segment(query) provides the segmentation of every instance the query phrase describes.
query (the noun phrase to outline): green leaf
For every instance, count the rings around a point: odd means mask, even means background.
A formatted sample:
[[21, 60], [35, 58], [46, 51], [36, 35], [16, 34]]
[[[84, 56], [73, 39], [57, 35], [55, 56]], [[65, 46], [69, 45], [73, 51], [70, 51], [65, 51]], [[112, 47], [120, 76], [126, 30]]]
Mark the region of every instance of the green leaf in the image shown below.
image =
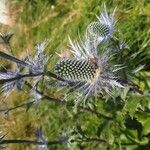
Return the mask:
[[137, 115], [135, 116], [140, 123], [142, 124], [143, 128], [142, 132], [145, 136], [146, 135], [150, 133], [150, 118], [148, 118], [146, 114], [142, 113], [137, 113], [139, 114], [135, 114]]
[[146, 118], [148, 119], [144, 122], [143, 127], [143, 134], [146, 135], [150, 133], [150, 118]]
[[132, 119], [136, 111], [138, 106], [139, 106], [140, 98], [139, 97], [135, 95], [135, 96], [129, 98], [129, 100], [128, 100], [126, 105], [125, 108], [129, 113], [129, 114]]

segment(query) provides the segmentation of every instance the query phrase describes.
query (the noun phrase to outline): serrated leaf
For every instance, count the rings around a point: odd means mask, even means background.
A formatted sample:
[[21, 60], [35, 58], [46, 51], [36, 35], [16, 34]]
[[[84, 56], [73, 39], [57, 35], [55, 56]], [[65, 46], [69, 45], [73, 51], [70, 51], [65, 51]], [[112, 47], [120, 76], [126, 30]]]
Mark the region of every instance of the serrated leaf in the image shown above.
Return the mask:
[[149, 118], [144, 122], [143, 127], [143, 134], [146, 135], [150, 133], [150, 118]]
[[143, 113], [137, 113], [135, 116], [139, 122], [143, 125], [147, 119], [147, 116]]
[[138, 121], [142, 124], [143, 128], [142, 134], [143, 133], [145, 135], [149, 134], [150, 132], [150, 118], [148, 118], [146, 114], [142, 113], [137, 113], [139, 114], [135, 114], [137, 115], [135, 116]]
[[127, 111], [128, 111], [131, 118], [133, 118], [134, 115], [136, 111], [140, 101], [140, 98], [137, 96], [133, 96], [135, 97], [131, 97], [127, 102], [126, 106], [125, 107]]
[[123, 112], [119, 112], [119, 110], [116, 114], [116, 118], [117, 122], [121, 124], [121, 125], [125, 125], [124, 124], [125, 119], [124, 121], [125, 116]]

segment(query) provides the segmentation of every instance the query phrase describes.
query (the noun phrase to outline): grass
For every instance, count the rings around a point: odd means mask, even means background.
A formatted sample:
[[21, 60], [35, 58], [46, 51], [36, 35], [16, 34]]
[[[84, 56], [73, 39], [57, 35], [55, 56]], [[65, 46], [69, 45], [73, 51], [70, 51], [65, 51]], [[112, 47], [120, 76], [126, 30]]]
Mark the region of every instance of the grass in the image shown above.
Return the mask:
[[[142, 134], [141, 141], [150, 134], [150, 127], [144, 127], [145, 119], [144, 121], [140, 118], [140, 114], [137, 110], [137, 105], [141, 104], [144, 110], [150, 110], [150, 104], [148, 100], [150, 97], [149, 93], [150, 83], [150, 66], [149, 62], [150, 56], [150, 38], [149, 40], [150, 32], [149, 26], [150, 18], [150, 4], [145, 0], [117, 0], [113, 1], [105, 0], [71, 0], [31, 0], [33, 1], [25, 0], [12, 0], [10, 3], [16, 19], [13, 26], [8, 26], [0, 25], [0, 32], [9, 31], [13, 32], [14, 36], [11, 42], [15, 55], [22, 59], [27, 52], [33, 54], [34, 45], [38, 42], [47, 39], [49, 40], [49, 44], [46, 50], [46, 55], [53, 55], [49, 62], [48, 68], [52, 69], [59, 57], [54, 53], [64, 51], [67, 47], [68, 39], [68, 35], [73, 39], [77, 38], [79, 31], [81, 35], [83, 35], [88, 24], [93, 20], [94, 20], [99, 13], [100, 6], [105, 2], [107, 7], [111, 11], [117, 6], [117, 11], [116, 18], [118, 19], [117, 28], [120, 31], [116, 31], [120, 38], [126, 41], [130, 48], [125, 50], [121, 62], [122, 62], [129, 67], [124, 72], [131, 72], [139, 66], [144, 65], [144, 68], [134, 76], [127, 76], [127, 78], [139, 85], [144, 92], [144, 95], [140, 96], [134, 93], [130, 93], [124, 98], [134, 103], [127, 103], [127, 105], [123, 107], [108, 101], [109, 102], [101, 101], [95, 99], [95, 105], [97, 105], [97, 110], [107, 115], [116, 116], [122, 125], [125, 121], [124, 116], [128, 114], [129, 107], [134, 108], [132, 112], [129, 111], [129, 114], [133, 113], [133, 117], [137, 119], [140, 124], [142, 124], [142, 132], [147, 132]], [[37, 127], [42, 126], [44, 135], [50, 140], [56, 140], [60, 132], [67, 127], [80, 126], [84, 130], [86, 130], [86, 134], [92, 137], [98, 136], [103, 137], [110, 143], [119, 139], [124, 139], [118, 130], [120, 126], [110, 122], [104, 121], [103, 118], [98, 119], [94, 114], [82, 112], [76, 115], [69, 107], [54, 104], [47, 101], [42, 101], [38, 107], [34, 106], [27, 112], [23, 109], [18, 109], [13, 111], [8, 115], [0, 115], [1, 122], [0, 123], [0, 128], [3, 133], [7, 133], [7, 139], [36, 139], [34, 133]], [[22, 92], [14, 91], [6, 102], [12, 107], [24, 102], [28, 99], [28, 90]], [[62, 97], [62, 90], [55, 88], [54, 89], [50, 87], [44, 91], [49, 95], [57, 98]], [[100, 147], [98, 143], [95, 142], [91, 143], [87, 143], [82, 145], [86, 150], [97, 149], [107, 149], [107, 146], [103, 145]], [[9, 145], [8, 150], [12, 149], [19, 150], [37, 149], [37, 147], [29, 145]], [[11, 69], [15, 66], [2, 60], [1, 66], [4, 66]], [[52, 146], [50, 150], [61, 149], [65, 149], [65, 146]], [[129, 127], [127, 129], [132, 132], [134, 136], [137, 136], [137, 132]], [[129, 146], [124, 149], [135, 149]], [[4, 105], [1, 100], [1, 109]], [[113, 144], [110, 149], [116, 148]], [[73, 150], [80, 149], [76, 147], [72, 148]], [[137, 100], [141, 101], [136, 105], [136, 102]]]

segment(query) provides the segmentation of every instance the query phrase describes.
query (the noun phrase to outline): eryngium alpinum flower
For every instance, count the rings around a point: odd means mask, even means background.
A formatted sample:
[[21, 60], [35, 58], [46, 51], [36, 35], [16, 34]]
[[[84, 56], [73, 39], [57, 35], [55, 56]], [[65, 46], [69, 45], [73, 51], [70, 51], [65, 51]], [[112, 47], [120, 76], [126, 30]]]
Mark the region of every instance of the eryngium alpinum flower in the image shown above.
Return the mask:
[[123, 87], [118, 81], [117, 83], [117, 77], [115, 77], [114, 73], [121, 68], [117, 68], [116, 69], [117, 65], [113, 66], [115, 65], [110, 66], [108, 62], [110, 60], [109, 51], [107, 51], [104, 53], [100, 55], [97, 54], [97, 39], [96, 39], [91, 42], [90, 37], [87, 33], [84, 39], [79, 42], [72, 42], [70, 38], [69, 38], [71, 53], [72, 53], [72, 57], [63, 57], [62, 55], [60, 61], [56, 64], [55, 69], [56, 74], [57, 74], [66, 80], [66, 82], [70, 82], [75, 83], [75, 89], [78, 89], [81, 94], [82, 97], [86, 99], [88, 95], [97, 95], [97, 93], [101, 93], [104, 91], [110, 94], [112, 89], [114, 88]]
[[41, 43], [38, 43], [35, 48], [36, 52], [34, 58], [30, 58], [29, 56], [27, 61], [26, 61], [29, 65], [29, 72], [34, 74], [39, 73], [45, 72], [44, 71], [46, 63], [47, 65], [48, 58], [45, 54], [44, 56], [44, 51], [47, 45], [47, 42], [45, 41]]
[[115, 8], [112, 14], [108, 14], [107, 10], [105, 5], [103, 5], [103, 10], [101, 14], [99, 15], [101, 16], [97, 16], [97, 20], [92, 22], [88, 27], [87, 30], [92, 36], [96, 36], [99, 40], [100, 42], [104, 40], [104, 41], [111, 37], [112, 37], [113, 31], [114, 31], [114, 27], [116, 22], [114, 18], [115, 12], [116, 9]]

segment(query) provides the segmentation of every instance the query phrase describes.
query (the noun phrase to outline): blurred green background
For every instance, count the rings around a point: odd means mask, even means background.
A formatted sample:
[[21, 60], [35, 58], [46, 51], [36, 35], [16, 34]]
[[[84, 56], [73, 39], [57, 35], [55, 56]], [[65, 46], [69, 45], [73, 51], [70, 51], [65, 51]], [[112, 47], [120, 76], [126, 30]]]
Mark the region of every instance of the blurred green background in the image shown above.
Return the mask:
[[[73, 39], [77, 38], [79, 31], [82, 36], [90, 22], [93, 21], [100, 12], [101, 6], [104, 2], [111, 13], [115, 7], [117, 7], [116, 16], [115, 16], [118, 21], [116, 27], [116, 31], [121, 39], [125, 40], [130, 48], [125, 50], [124, 53], [123, 62], [128, 66], [126, 70], [129, 71], [144, 65], [144, 68], [132, 77], [133, 82], [139, 85], [144, 94], [142, 95], [133, 92], [123, 91], [119, 98], [125, 100], [124, 105], [117, 104], [111, 101], [100, 100], [95, 98], [94, 100], [97, 111], [98, 111], [109, 116], [113, 116], [117, 121], [108, 121], [103, 118], [98, 118], [93, 114], [86, 112], [81, 112], [75, 115], [72, 109], [65, 106], [57, 105], [47, 101], [40, 102], [39, 106], [34, 106], [27, 112], [23, 109], [20, 108], [9, 113], [9, 115], [0, 114], [0, 129], [3, 133], [7, 133], [6, 139], [29, 139], [36, 140], [34, 133], [37, 127], [42, 126], [43, 134], [50, 140], [54, 140], [58, 138], [60, 132], [68, 127], [73, 128], [75, 125], [81, 127], [89, 137], [99, 137], [108, 141], [111, 145], [102, 144], [95, 142], [84, 143], [71, 148], [74, 150], [82, 149], [89, 150], [107, 150], [111, 149], [130, 150], [134, 150], [139, 149], [144, 150], [149, 148], [150, 128], [150, 56], [150, 1], [146, 0], [9, 0], [9, 6], [12, 22], [7, 25], [0, 24], [0, 33], [9, 32], [14, 33], [11, 43], [15, 56], [21, 59], [28, 53], [33, 54], [35, 44], [46, 39], [50, 40], [45, 52], [48, 55], [53, 55], [52, 59], [49, 62], [48, 68], [52, 69], [59, 57], [54, 53], [63, 51], [67, 48], [68, 38], [68, 34]], [[20, 92], [15, 91], [8, 97], [6, 101], [10, 107], [16, 106], [28, 100], [28, 89]], [[121, 130], [120, 126], [124, 127], [126, 133], [130, 135], [138, 144], [134, 146], [126, 146], [116, 145], [112, 143], [129, 142], [133, 140], [128, 139]], [[20, 150], [37, 149], [37, 147], [32, 145], [21, 145], [10, 145], [5, 149], [12, 150]], [[47, 94], [56, 98], [62, 97], [62, 90], [49, 87], [46, 91]], [[13, 69], [15, 66], [9, 62], [2, 59], [0, 64], [1, 68]], [[57, 150], [67, 149], [65, 146], [59, 145], [48, 148], [51, 150]], [[0, 104], [0, 108], [3, 108], [4, 104], [1, 100]]]

